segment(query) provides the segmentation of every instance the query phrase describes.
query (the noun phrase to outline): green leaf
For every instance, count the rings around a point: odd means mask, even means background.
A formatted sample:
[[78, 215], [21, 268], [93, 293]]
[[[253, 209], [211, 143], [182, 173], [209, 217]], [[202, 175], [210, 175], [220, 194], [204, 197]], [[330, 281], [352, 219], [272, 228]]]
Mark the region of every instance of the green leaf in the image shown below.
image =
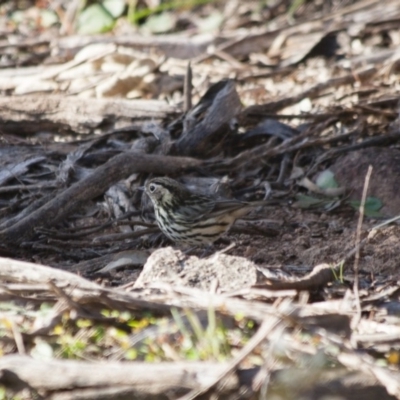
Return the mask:
[[52, 347], [46, 342], [41, 340], [36, 342], [34, 347], [31, 350], [31, 351], [30, 355], [34, 358], [38, 360], [49, 360], [53, 358], [54, 356]]
[[88, 7], [82, 11], [78, 18], [78, 33], [83, 34], [91, 34], [104, 32], [108, 31], [112, 29], [114, 25], [114, 20], [110, 13], [101, 5], [97, 4], [93, 4]]
[[316, 181], [316, 185], [320, 188], [325, 189], [334, 188], [338, 188], [339, 186], [334, 177], [334, 173], [332, 171], [328, 170], [323, 170], [318, 176]]
[[125, 0], [103, 0], [102, 4], [103, 6], [114, 19], [115, 19], [121, 16], [125, 10], [126, 2]]
[[106, 333], [104, 327], [100, 326], [96, 326], [98, 327], [95, 327], [92, 333], [92, 337], [91, 335], [92, 340], [96, 343], [99, 342], [104, 339]]
[[76, 324], [78, 328], [87, 328], [92, 326], [93, 324], [91, 320], [85, 319], [80, 319], [78, 320], [77, 320]]
[[171, 10], [175, 11], [182, 7], [186, 9], [214, 2], [216, 0], [178, 0], [164, 1], [156, 7], [152, 8], [147, 8], [137, 9], [136, 4], [138, 0], [130, 0], [128, 10], [128, 19], [131, 23], [135, 24], [142, 19], [154, 14], [162, 12], [167, 10]]
[[59, 20], [57, 14], [50, 10], [45, 9], [41, 9], [40, 12], [41, 21], [41, 25], [43, 28], [47, 28], [59, 22]]
[[149, 16], [145, 23], [143, 24], [142, 28], [151, 32], [152, 33], [164, 33], [170, 31], [174, 28], [176, 23], [176, 19], [172, 13], [164, 12], [162, 13]]
[[[380, 199], [375, 197], [367, 197], [365, 204], [364, 210], [364, 214], [369, 217], [381, 217], [382, 215], [383, 214], [378, 211], [382, 208], [383, 205]], [[359, 210], [361, 203], [360, 201], [356, 200], [351, 200], [353, 201], [349, 201], [349, 205], [354, 208], [354, 209]]]
[[200, 30], [200, 31], [205, 32], [213, 31], [217, 29], [221, 26], [222, 23], [224, 18], [222, 14], [218, 11], [215, 11], [206, 17], [201, 19], [197, 21], [196, 22]]
[[138, 355], [138, 353], [136, 349], [132, 348], [126, 351], [124, 356], [126, 360], [133, 360], [137, 359]]
[[379, 198], [373, 197], [368, 197], [366, 200], [366, 202], [365, 207], [372, 211], [378, 211], [382, 208], [383, 204]]
[[296, 196], [297, 201], [292, 205], [299, 208], [305, 208], [305, 209], [322, 205], [326, 200], [321, 200], [321, 199], [305, 195], [300, 194]]

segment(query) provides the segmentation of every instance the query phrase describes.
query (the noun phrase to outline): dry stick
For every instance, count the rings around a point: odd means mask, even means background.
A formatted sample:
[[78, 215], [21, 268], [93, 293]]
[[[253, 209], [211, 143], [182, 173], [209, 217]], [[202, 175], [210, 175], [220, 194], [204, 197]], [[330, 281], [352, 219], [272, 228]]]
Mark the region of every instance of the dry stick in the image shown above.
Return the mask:
[[351, 137], [356, 132], [353, 131], [333, 137], [321, 138], [309, 138], [306, 132], [287, 140], [271, 149], [269, 143], [266, 143], [249, 150], [246, 150], [240, 153], [235, 157], [223, 160], [211, 161], [207, 161], [205, 165], [214, 171], [221, 169], [231, 171], [233, 167], [235, 169], [244, 168], [257, 162], [262, 158], [271, 157], [287, 153], [299, 151], [298, 150], [327, 144], [331, 144], [341, 140], [345, 140]]
[[293, 290], [302, 291], [314, 289], [318, 288], [335, 279], [332, 271], [332, 267], [328, 264], [324, 263], [325, 264], [320, 264], [314, 267], [310, 273], [303, 277], [294, 281], [283, 281], [275, 279], [266, 278], [264, 282], [260, 284], [253, 285], [252, 288], [261, 288], [271, 290]]
[[14, 320], [12, 320], [11, 323], [11, 328], [12, 332], [15, 342], [18, 352], [21, 355], [25, 355], [26, 353], [24, 344], [21, 332], [20, 332], [19, 328]]
[[325, 82], [317, 84], [294, 96], [283, 98], [283, 99], [265, 104], [250, 106], [243, 111], [240, 118], [247, 118], [253, 115], [263, 114], [266, 112], [276, 112], [282, 109], [298, 102], [305, 98], [313, 98], [319, 95], [323, 91], [330, 88], [336, 88], [343, 85], [352, 84], [356, 81], [356, 78], [363, 80], [369, 78], [377, 72], [377, 68], [368, 66], [365, 70], [359, 72], [356, 77], [353, 73], [340, 77], [331, 79]]
[[357, 314], [353, 320], [353, 328], [358, 325], [361, 318], [361, 309], [359, 293], [359, 271], [360, 249], [361, 237], [362, 221], [363, 223], [365, 205], [370, 179], [372, 172], [373, 166], [369, 165], [364, 184], [361, 202], [359, 210], [359, 216], [356, 235], [356, 250], [354, 264], [354, 268], [355, 278], [353, 288], [354, 293], [356, 302]]
[[58, 230], [54, 229], [47, 229], [43, 228], [35, 230], [37, 233], [46, 235], [54, 238], [65, 239], [75, 239], [81, 237], [86, 237], [94, 233], [101, 231], [111, 226], [119, 226], [123, 225], [136, 226], [140, 226], [148, 228], [152, 228], [156, 226], [155, 224], [142, 221], [138, 220], [130, 220], [129, 217], [140, 215], [140, 211], [135, 210], [127, 212], [113, 220], [111, 219], [104, 223], [85, 226], [77, 226], [67, 229], [63, 232], [59, 232]]
[[383, 222], [378, 224], [371, 228], [371, 231], [377, 229], [379, 229], [393, 222], [395, 222], [400, 219], [400, 215], [398, 215]]
[[[90, 399], [109, 399], [114, 398], [135, 399], [163, 399], [174, 398], [175, 390], [179, 394], [187, 392], [190, 388], [203, 387], [206, 381], [223, 369], [225, 364], [213, 362], [179, 362], [157, 363], [129, 362], [125, 363], [109, 361], [101, 363], [73, 360], [36, 360], [28, 356], [8, 355], [0, 358], [0, 369], [2, 373], [0, 382], [7, 385], [10, 389], [18, 388], [18, 384], [25, 383], [37, 390], [44, 391], [48, 394], [47, 398]], [[73, 396], [79, 390], [91, 389], [99, 391], [108, 386], [123, 388], [132, 391], [129, 396], [98, 396], [92, 392], [92, 396]], [[232, 391], [238, 387], [238, 379], [227, 382], [228, 390]]]
[[54, 281], [58, 287], [62, 287], [66, 285], [79, 288], [80, 290], [87, 289], [95, 291], [103, 289], [100, 286], [81, 277], [73, 273], [42, 265], [21, 261], [0, 257], [0, 282], [22, 282], [32, 284], [42, 283], [48, 281]]
[[190, 61], [188, 62], [184, 83], [184, 110], [183, 108], [184, 113], [187, 113], [192, 107], [192, 91], [193, 87], [192, 80], [192, 70]]
[[49, 182], [27, 185], [22, 184], [6, 186], [0, 188], [0, 194], [2, 193], [6, 193], [27, 190], [25, 191], [37, 190], [58, 188], [58, 184], [54, 181]]
[[135, 239], [145, 235], [160, 232], [159, 228], [158, 228], [154, 226], [153, 227], [140, 230], [132, 232], [119, 233], [113, 234], [109, 234], [96, 237], [93, 241], [94, 244], [108, 243], [128, 239]]
[[89, 176], [79, 181], [33, 212], [24, 218], [8, 228], [0, 232], [0, 242], [7, 242], [16, 243], [22, 240], [33, 236], [35, 228], [53, 226], [68, 216], [87, 201], [101, 195], [113, 184], [119, 181], [134, 173], [140, 172], [162, 174], [174, 174], [191, 168], [195, 168], [202, 165], [202, 161], [191, 158], [154, 155], [150, 155], [134, 152], [125, 152], [114, 157], [106, 163], [99, 167]]

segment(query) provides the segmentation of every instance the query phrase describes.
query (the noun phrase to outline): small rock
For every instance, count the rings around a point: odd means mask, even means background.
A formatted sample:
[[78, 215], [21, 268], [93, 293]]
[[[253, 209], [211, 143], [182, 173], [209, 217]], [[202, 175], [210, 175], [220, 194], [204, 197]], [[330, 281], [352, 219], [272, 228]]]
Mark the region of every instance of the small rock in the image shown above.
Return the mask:
[[193, 287], [208, 291], [216, 281], [220, 290], [226, 291], [230, 291], [252, 286], [257, 282], [257, 270], [255, 264], [245, 258], [223, 254], [215, 254], [207, 258], [202, 259], [195, 256], [187, 256], [179, 250], [175, 250], [171, 246], [154, 251], [147, 261], [140, 275], [135, 284], [135, 288], [141, 288], [156, 282], [163, 282], [175, 285]]

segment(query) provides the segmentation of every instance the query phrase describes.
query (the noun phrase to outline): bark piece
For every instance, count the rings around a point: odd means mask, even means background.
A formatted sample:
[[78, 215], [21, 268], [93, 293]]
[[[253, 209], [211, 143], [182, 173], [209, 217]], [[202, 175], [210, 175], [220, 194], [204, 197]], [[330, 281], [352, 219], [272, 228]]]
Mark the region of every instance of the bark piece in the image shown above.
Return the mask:
[[197, 156], [204, 158], [211, 155], [215, 155], [221, 151], [224, 140], [231, 130], [231, 122], [238, 114], [241, 108], [241, 103], [233, 81], [232, 80], [222, 81], [210, 87], [199, 103], [185, 116], [184, 125], [184, 132], [174, 145], [175, 149], [174, 154]]
[[152, 119], [157, 122], [174, 115], [177, 110], [162, 101], [150, 100], [95, 99], [91, 98], [68, 97], [56, 95], [28, 95], [22, 96], [0, 97], [0, 123], [4, 124], [2, 129], [9, 132], [33, 134], [39, 131], [72, 131], [82, 133], [88, 133], [96, 129], [107, 130], [129, 126], [133, 123], [139, 124]]

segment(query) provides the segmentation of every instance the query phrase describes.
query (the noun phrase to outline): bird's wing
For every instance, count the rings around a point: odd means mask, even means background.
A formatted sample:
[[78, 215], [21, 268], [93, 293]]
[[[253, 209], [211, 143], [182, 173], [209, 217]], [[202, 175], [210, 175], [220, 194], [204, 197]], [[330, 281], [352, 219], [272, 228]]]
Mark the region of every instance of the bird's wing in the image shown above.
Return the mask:
[[219, 200], [215, 200], [205, 197], [201, 198], [197, 196], [193, 198], [193, 202], [187, 202], [184, 206], [180, 206], [175, 212], [182, 220], [182, 222], [193, 223], [206, 219], [216, 217], [245, 207], [248, 204], [237, 200], [224, 200], [226, 199]]
[[215, 202], [215, 205], [213, 209], [210, 213], [210, 217], [211, 215], [216, 217], [222, 214], [229, 213], [233, 212], [240, 209], [245, 209], [248, 204], [248, 203], [233, 199], [222, 199], [224, 200], [219, 200]]
[[179, 217], [182, 221], [188, 223], [194, 223], [204, 218], [212, 211], [215, 206], [215, 201], [211, 199], [206, 197], [195, 196], [191, 199], [186, 201], [184, 205], [179, 206], [175, 211], [175, 215]]
[[251, 202], [245, 202], [234, 199], [220, 199], [216, 200], [206, 197], [201, 198], [197, 195], [190, 204], [188, 202], [177, 210], [182, 219], [183, 222], [194, 223], [210, 218], [217, 218], [222, 215], [231, 213], [234, 219], [239, 218], [249, 213], [252, 208], [262, 207], [279, 204], [279, 201], [273, 200], [267, 200]]

